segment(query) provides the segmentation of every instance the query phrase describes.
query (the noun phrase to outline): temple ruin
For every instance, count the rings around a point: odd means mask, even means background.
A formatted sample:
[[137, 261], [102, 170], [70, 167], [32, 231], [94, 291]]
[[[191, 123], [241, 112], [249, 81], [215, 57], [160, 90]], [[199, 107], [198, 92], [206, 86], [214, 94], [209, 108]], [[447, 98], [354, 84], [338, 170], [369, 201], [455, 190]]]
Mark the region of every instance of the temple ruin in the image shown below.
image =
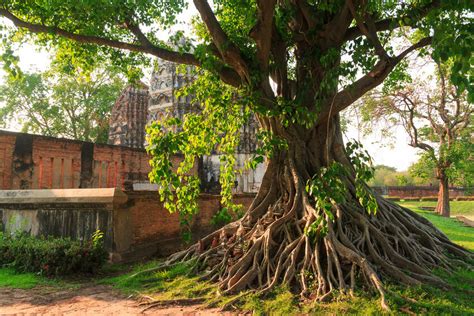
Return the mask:
[[[128, 86], [117, 100], [112, 110], [109, 134], [109, 144], [138, 148], [145, 148], [145, 126], [152, 121], [160, 120], [171, 116], [182, 119], [185, 114], [194, 111], [199, 111], [199, 105], [192, 104], [192, 96], [182, 96], [177, 98], [175, 94], [177, 90], [192, 81], [192, 70], [189, 66], [185, 72], [177, 70], [177, 64], [161, 60], [157, 68], [153, 71], [149, 87], [143, 84], [138, 87]], [[245, 163], [256, 150], [256, 128], [257, 124], [255, 118], [251, 117], [241, 130], [241, 140], [236, 152], [236, 168], [243, 170], [242, 174], [237, 175], [235, 193], [257, 192], [265, 170], [265, 165], [261, 164], [254, 170], [248, 170], [244, 168]], [[201, 179], [202, 188], [203, 192], [217, 193], [220, 189], [219, 181], [220, 165], [220, 156], [217, 151], [210, 155], [202, 157], [198, 163], [198, 172]]]

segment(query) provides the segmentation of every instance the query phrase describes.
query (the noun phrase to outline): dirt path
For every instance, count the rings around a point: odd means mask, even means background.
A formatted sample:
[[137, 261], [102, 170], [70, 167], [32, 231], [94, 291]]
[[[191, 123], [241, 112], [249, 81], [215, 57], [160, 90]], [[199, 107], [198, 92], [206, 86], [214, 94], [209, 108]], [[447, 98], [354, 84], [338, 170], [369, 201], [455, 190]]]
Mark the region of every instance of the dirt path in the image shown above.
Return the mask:
[[115, 291], [109, 286], [84, 286], [74, 289], [70, 289], [58, 290], [58, 288], [48, 287], [38, 287], [26, 290], [20, 289], [0, 288], [0, 315], [94, 315], [184, 315], [188, 316], [201, 315], [232, 315], [232, 313], [223, 313], [216, 309], [204, 309], [201, 305], [181, 306], [175, 306], [157, 307], [143, 311], [146, 306], [138, 306], [138, 302]]

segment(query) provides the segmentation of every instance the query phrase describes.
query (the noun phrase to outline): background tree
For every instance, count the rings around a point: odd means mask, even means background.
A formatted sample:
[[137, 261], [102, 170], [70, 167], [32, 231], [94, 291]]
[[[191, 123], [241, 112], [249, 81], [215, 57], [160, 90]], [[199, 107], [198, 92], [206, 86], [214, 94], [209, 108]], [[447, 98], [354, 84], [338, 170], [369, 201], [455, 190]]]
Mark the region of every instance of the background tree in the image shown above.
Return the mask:
[[12, 68], [7, 68], [7, 74], [4, 78], [4, 84], [0, 86], [0, 117], [0, 126], [7, 127], [13, 124], [20, 124], [22, 132], [32, 132], [48, 136], [63, 137], [85, 141], [106, 143], [108, 138], [109, 119], [111, 108], [124, 86], [124, 81], [116, 70], [111, 67], [97, 68], [93, 71], [82, 70], [65, 61], [58, 58], [47, 71], [34, 73], [22, 72], [18, 67]]
[[[466, 190], [467, 194], [472, 194], [472, 190], [474, 175], [474, 158], [471, 153], [474, 152], [474, 143], [471, 136], [470, 140], [467, 135], [460, 138], [458, 146], [460, 153], [457, 157], [459, 158], [451, 166], [448, 173], [449, 179], [449, 183], [458, 186], [462, 187]], [[418, 161], [413, 164], [409, 167], [409, 173], [416, 179], [420, 179], [424, 183], [436, 183], [432, 180], [436, 180], [436, 166], [427, 154], [421, 153]]]
[[374, 176], [368, 183], [369, 185], [374, 186], [383, 186], [396, 185], [397, 183], [396, 177], [397, 173], [397, 169], [389, 166], [382, 165], [378, 165], [374, 167]]
[[[426, 220], [414, 213], [372, 194], [365, 183], [373, 172], [370, 161], [358, 143], [343, 145], [339, 113], [387, 78], [404, 58], [418, 49], [431, 45], [439, 59], [453, 58], [455, 67], [469, 68], [472, 26], [469, 22], [473, 9], [471, 1], [415, 1], [411, 2], [342, 0], [338, 1], [280, 1], [268, 0], [246, 1], [215, 0], [212, 7], [206, 0], [193, 0], [199, 17], [193, 19], [196, 41], [177, 40], [173, 50], [157, 38], [158, 30], [165, 30], [177, 22], [187, 3], [180, 1], [136, 0], [132, 1], [10, 0], [0, 5], [0, 13], [21, 29], [37, 35], [36, 42], [79, 48], [79, 44], [87, 44], [91, 53], [107, 55], [114, 60], [138, 57], [145, 53], [173, 62], [197, 66], [197, 79], [189, 88], [201, 105], [203, 114], [187, 115], [182, 123], [176, 119], [154, 124], [149, 130], [149, 152], [153, 154], [151, 180], [160, 184], [160, 194], [170, 211], [179, 211], [185, 226], [196, 209], [195, 200], [199, 193], [199, 179], [187, 174], [196, 158], [217, 148], [222, 152], [221, 183], [224, 203], [228, 202], [234, 162], [232, 157], [239, 138], [239, 126], [250, 112], [255, 114], [262, 130], [262, 153], [269, 156], [267, 170], [256, 198], [243, 217], [208, 236], [186, 250], [169, 258], [168, 263], [192, 259], [196, 269], [212, 280], [218, 281], [223, 292], [227, 293], [249, 288], [265, 293], [283, 282], [302, 295], [321, 300], [329, 298], [337, 290], [345, 293], [363, 285], [377, 289], [382, 298], [382, 305], [387, 308], [381, 276], [405, 284], [428, 283], [442, 285], [444, 281], [430, 273], [433, 267], [450, 269], [456, 264], [446, 253], [462, 258], [471, 257], [468, 252], [452, 243]], [[401, 49], [394, 46], [402, 28], [415, 30], [412, 44]], [[452, 73], [452, 79], [461, 89], [473, 89], [470, 78], [460, 71]], [[175, 174], [171, 172], [170, 155], [181, 151], [185, 157]]]
[[[436, 63], [437, 76], [435, 85], [429, 80], [420, 80], [395, 89], [384, 89], [378, 93], [373, 93], [365, 98], [365, 112], [371, 115], [364, 115], [365, 118], [371, 117], [365, 122], [373, 125], [382, 122], [388, 126], [402, 126], [408, 135], [410, 140], [409, 145], [423, 151], [419, 161], [411, 169], [412, 173], [428, 178], [433, 171], [439, 182], [438, 202], [436, 210], [440, 215], [450, 217], [449, 196], [449, 183], [465, 172], [469, 172], [469, 164], [473, 161], [472, 150], [472, 124], [471, 119], [474, 112], [474, 107], [467, 99], [467, 94], [448, 81], [449, 74], [447, 64]], [[467, 174], [466, 178], [472, 178], [474, 174]]]
[[374, 177], [367, 183], [371, 186], [389, 186], [412, 185], [430, 185], [433, 179], [432, 175], [423, 173], [424, 174], [419, 174], [411, 170], [415, 167], [410, 166], [408, 171], [398, 171], [394, 168], [389, 166], [383, 165], [376, 165], [374, 168]]

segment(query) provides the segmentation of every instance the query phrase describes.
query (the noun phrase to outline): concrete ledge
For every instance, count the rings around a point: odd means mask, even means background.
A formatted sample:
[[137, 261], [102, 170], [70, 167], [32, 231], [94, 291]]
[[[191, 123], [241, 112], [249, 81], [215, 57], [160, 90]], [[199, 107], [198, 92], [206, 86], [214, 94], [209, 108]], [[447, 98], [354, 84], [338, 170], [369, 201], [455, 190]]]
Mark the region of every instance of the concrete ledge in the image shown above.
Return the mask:
[[133, 187], [132, 185], [133, 191], [150, 191], [157, 192], [158, 190], [158, 185], [156, 184], [151, 183], [147, 182], [143, 182], [139, 183], [133, 183]]
[[128, 197], [122, 190], [115, 188], [101, 188], [99, 189], [53, 189], [31, 190], [0, 190], [0, 205], [11, 204], [73, 204], [77, 203], [82, 204], [122, 204], [128, 201]]

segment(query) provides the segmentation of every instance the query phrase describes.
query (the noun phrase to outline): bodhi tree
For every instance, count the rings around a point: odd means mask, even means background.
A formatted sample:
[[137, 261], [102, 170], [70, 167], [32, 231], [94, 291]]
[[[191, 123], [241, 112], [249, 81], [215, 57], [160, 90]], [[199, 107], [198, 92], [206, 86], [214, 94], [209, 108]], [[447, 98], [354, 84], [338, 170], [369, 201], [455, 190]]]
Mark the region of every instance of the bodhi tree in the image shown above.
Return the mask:
[[467, 178], [473, 178], [468, 165], [472, 163], [472, 119], [474, 112], [474, 108], [467, 98], [467, 93], [457, 86], [449, 82], [448, 64], [436, 63], [436, 81], [419, 79], [414, 82], [410, 82], [397, 87], [370, 93], [364, 98], [360, 109], [363, 114], [363, 123], [371, 126], [369, 130], [377, 126], [383, 125], [387, 128], [401, 125], [409, 137], [409, 145], [422, 151], [419, 161], [409, 169], [412, 173], [422, 176], [430, 176], [433, 171], [439, 182], [439, 191], [436, 212], [445, 217], [450, 217], [449, 192], [449, 183], [459, 178], [464, 178], [461, 173]]
[[[193, 0], [198, 15], [194, 20], [194, 41], [178, 39], [173, 47], [158, 39], [158, 30], [166, 30], [176, 23], [187, 4], [183, 1], [120, 0], [74, 1], [69, 0], [15, 1], [2, 1], [0, 14], [14, 23], [20, 30], [35, 34], [38, 43], [88, 45], [92, 52], [120, 59], [125, 53], [130, 58], [146, 54], [177, 63], [195, 66], [197, 79], [186, 90], [201, 102], [201, 114], [188, 115], [182, 122], [175, 119], [153, 124], [149, 130], [149, 151], [153, 155], [151, 179], [160, 184], [160, 193], [170, 211], [180, 211], [184, 226], [195, 211], [199, 182], [189, 171], [196, 158], [217, 147], [222, 154], [221, 183], [225, 203], [231, 206], [230, 199], [234, 149], [238, 142], [239, 126], [251, 113], [257, 117], [261, 130], [262, 148], [254, 159], [261, 162], [263, 154], [268, 155], [267, 168], [258, 194], [243, 216], [168, 259], [167, 264], [190, 259], [205, 277], [217, 282], [224, 294], [250, 288], [264, 294], [283, 282], [305, 297], [324, 300], [339, 291], [350, 292], [356, 288], [374, 288], [381, 294], [383, 306], [387, 308], [382, 278], [410, 285], [425, 283], [443, 286], [444, 282], [430, 271], [434, 268], [450, 269], [473, 255], [450, 241], [428, 221], [413, 212], [373, 195], [365, 184], [371, 173], [369, 160], [356, 143], [344, 146], [341, 133], [339, 113], [385, 80], [409, 54], [430, 45], [444, 58], [451, 57], [463, 70], [469, 62], [471, 49], [469, 17], [473, 10], [471, 1], [407, 1], [316, 1], [300, 0], [280, 1], [268, 0], [246, 1], [220, 0]], [[399, 29], [413, 29], [413, 44], [401, 50], [394, 46]], [[184, 153], [184, 161], [174, 174], [171, 170], [170, 154], [177, 151]], [[453, 76], [459, 86], [471, 88], [468, 77], [457, 71]]]

